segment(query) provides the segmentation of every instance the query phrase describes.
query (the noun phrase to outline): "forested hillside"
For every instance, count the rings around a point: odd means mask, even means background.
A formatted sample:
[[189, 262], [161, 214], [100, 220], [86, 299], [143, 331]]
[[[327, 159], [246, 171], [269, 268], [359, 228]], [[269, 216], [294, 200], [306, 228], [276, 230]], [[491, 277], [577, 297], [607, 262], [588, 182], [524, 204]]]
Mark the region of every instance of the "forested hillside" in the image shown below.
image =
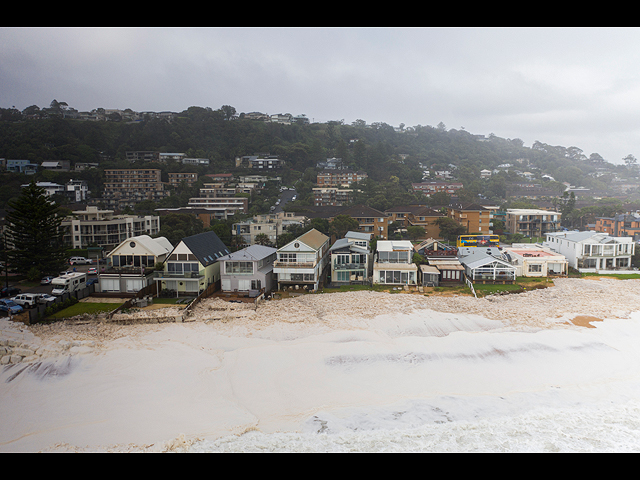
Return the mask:
[[[150, 150], [164, 152], [184, 152], [188, 157], [209, 158], [210, 167], [197, 167], [198, 174], [235, 172], [234, 157], [262, 153], [277, 155], [287, 162], [281, 174], [285, 184], [301, 178], [302, 192], [313, 182], [316, 163], [332, 157], [342, 158], [347, 165], [367, 172], [369, 180], [363, 189], [365, 200], [377, 208], [383, 208], [397, 202], [411, 201], [410, 184], [423, 179], [423, 165], [434, 171], [450, 169], [470, 197], [480, 195], [498, 200], [505, 198], [507, 185], [521, 181], [516, 170], [532, 172], [537, 182], [550, 182], [541, 175], [551, 176], [556, 181], [598, 190], [608, 190], [614, 176], [625, 177], [631, 173], [629, 167], [608, 162], [596, 153], [586, 154], [576, 147], [550, 146], [538, 141], [531, 147], [525, 147], [520, 139], [504, 139], [492, 135], [480, 138], [464, 130], [448, 129], [445, 125], [404, 127], [400, 131], [385, 123], [367, 125], [360, 120], [349, 125], [339, 121], [320, 124], [286, 125], [239, 118], [231, 119], [221, 110], [191, 106], [172, 121], [154, 119], [132, 123], [121, 121], [92, 122], [58, 118], [28, 119], [21, 115], [10, 115], [3, 110], [0, 123], [0, 157], [7, 159], [27, 159], [37, 163], [49, 160], [69, 160], [72, 166], [79, 162], [99, 163], [101, 168], [97, 171], [55, 173], [39, 172], [36, 179], [58, 181], [64, 178], [88, 179], [93, 196], [101, 196], [102, 168], [129, 167], [124, 153], [133, 150]], [[5, 173], [3, 183], [7, 188], [0, 192], [1, 206], [18, 192], [13, 189], [25, 180]], [[513, 168], [481, 181], [480, 170], [492, 170], [502, 164], [513, 164]], [[172, 171], [194, 171], [193, 166], [171, 165]], [[155, 168], [167, 168], [154, 164]]]

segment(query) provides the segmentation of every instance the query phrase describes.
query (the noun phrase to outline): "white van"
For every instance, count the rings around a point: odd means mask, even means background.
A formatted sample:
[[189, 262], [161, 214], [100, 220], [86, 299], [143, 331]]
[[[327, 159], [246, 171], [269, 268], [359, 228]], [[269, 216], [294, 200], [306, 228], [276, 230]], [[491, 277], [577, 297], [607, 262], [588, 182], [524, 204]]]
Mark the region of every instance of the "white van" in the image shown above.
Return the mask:
[[59, 296], [64, 294], [69, 293], [82, 289], [86, 287], [87, 275], [86, 273], [74, 272], [53, 279], [51, 283], [53, 288], [51, 293], [55, 296]]
[[91, 264], [93, 260], [82, 257], [71, 257], [69, 261], [70, 266], [71, 265], [84, 265]]
[[38, 300], [39, 294], [23, 293], [11, 298], [15, 303], [25, 308], [30, 308], [36, 306]]

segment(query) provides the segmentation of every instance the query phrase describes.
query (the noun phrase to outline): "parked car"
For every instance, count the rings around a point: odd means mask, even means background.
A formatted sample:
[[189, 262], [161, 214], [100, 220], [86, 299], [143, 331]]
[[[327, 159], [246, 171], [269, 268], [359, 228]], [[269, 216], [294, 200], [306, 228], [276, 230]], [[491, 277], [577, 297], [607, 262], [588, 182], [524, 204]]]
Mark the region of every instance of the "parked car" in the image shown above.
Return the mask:
[[23, 293], [15, 296], [10, 299], [11, 300], [24, 308], [30, 308], [36, 306], [39, 295], [31, 293]]
[[87, 265], [92, 263], [92, 260], [84, 257], [71, 257], [69, 261], [70, 266], [71, 265]]
[[47, 285], [51, 284], [51, 280], [53, 280], [54, 276], [46, 276], [41, 279], [41, 285]]
[[25, 310], [21, 306], [17, 304], [10, 299], [0, 299], [0, 311], [6, 312], [10, 314], [18, 314], [23, 312]]
[[22, 293], [21, 289], [14, 287], [4, 287], [0, 292], [0, 297], [10, 297]]
[[90, 267], [87, 272], [87, 274], [92, 275], [96, 275], [97, 273], [97, 268], [95, 267]]
[[39, 294], [37, 301], [40, 303], [46, 304], [47, 303], [56, 301], [57, 297], [47, 294]]
[[94, 284], [98, 284], [99, 282], [98, 278], [91, 278], [93, 279], [88, 279], [86, 283], [87, 286]]

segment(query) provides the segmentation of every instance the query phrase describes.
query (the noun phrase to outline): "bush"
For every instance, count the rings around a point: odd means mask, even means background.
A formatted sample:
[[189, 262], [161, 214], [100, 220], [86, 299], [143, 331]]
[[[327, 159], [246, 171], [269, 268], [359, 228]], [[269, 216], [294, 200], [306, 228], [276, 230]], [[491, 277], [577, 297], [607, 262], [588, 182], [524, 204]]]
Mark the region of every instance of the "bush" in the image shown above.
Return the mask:
[[32, 266], [27, 273], [27, 279], [30, 281], [35, 281], [39, 280], [42, 276], [41, 272], [39, 268], [35, 266]]

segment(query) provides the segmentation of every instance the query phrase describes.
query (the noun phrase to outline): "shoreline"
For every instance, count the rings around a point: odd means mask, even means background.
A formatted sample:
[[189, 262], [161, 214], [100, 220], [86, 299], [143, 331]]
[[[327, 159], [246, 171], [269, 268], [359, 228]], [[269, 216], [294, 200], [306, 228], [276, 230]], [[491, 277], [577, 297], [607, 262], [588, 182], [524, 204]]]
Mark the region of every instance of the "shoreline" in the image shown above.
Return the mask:
[[[475, 315], [494, 320], [502, 320], [513, 328], [531, 329], [564, 326], [590, 327], [591, 323], [605, 319], [625, 317], [640, 306], [640, 280], [622, 280], [604, 278], [586, 279], [556, 279], [552, 287], [529, 290], [518, 294], [496, 295], [476, 298], [471, 295], [426, 295], [407, 292], [391, 293], [366, 290], [357, 291], [302, 295], [263, 302], [258, 305], [227, 302], [221, 299], [205, 299], [184, 319], [184, 323], [205, 322], [217, 329], [242, 328], [250, 332], [276, 325], [296, 327], [318, 324], [328, 329], [348, 326], [352, 328], [367, 328], [366, 324], [377, 316], [393, 314], [409, 314], [422, 311]], [[163, 305], [152, 309], [146, 308], [128, 314], [132, 322], [126, 325], [95, 320], [88, 320], [79, 324], [66, 320], [48, 324], [22, 325], [23, 329], [45, 342], [65, 340], [70, 341], [88, 340], [100, 343], [146, 331], [163, 328], [163, 323], [135, 323], [136, 318], [182, 316], [184, 305]]]

